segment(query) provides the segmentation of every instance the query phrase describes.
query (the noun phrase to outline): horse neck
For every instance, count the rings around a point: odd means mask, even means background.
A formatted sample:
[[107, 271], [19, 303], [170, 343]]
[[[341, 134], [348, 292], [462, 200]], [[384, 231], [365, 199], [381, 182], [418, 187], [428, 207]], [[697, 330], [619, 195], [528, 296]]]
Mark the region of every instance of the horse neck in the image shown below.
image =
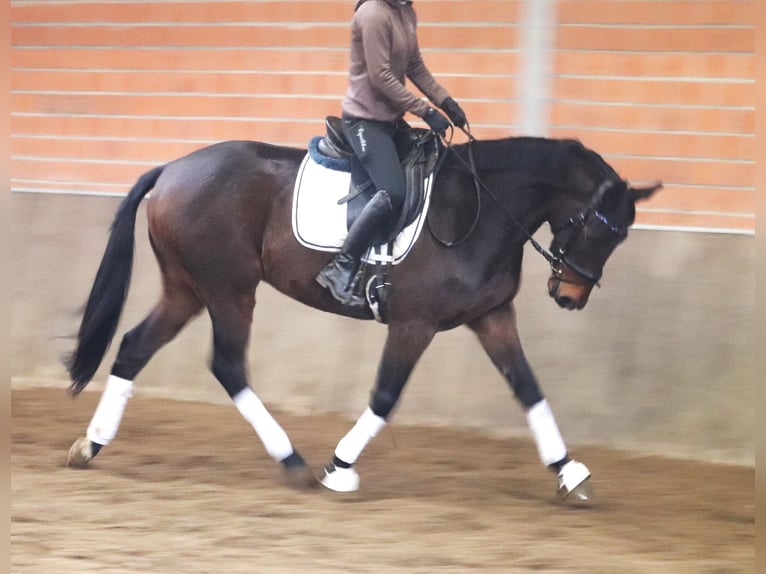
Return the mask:
[[[499, 209], [485, 210], [487, 219], [497, 220], [496, 226], [505, 224], [514, 242], [523, 243], [548, 219], [555, 197], [564, 188], [569, 159], [564, 153], [563, 147], [558, 141], [542, 138], [521, 137], [498, 140], [485, 140], [472, 143], [476, 171], [480, 179], [488, 189], [489, 200], [485, 198], [481, 201], [485, 205], [498, 204]], [[468, 157], [468, 144], [462, 144], [457, 151], [463, 159]]]
[[612, 168], [596, 153], [586, 148], [577, 140], [555, 139], [532, 137], [517, 137], [497, 140], [486, 140], [473, 144], [477, 171], [483, 180], [493, 181], [490, 190], [496, 190], [506, 208], [516, 215], [528, 233], [532, 234], [545, 222], [556, 218], [563, 205], [574, 203], [588, 203], [599, 185], [608, 178], [618, 177]]

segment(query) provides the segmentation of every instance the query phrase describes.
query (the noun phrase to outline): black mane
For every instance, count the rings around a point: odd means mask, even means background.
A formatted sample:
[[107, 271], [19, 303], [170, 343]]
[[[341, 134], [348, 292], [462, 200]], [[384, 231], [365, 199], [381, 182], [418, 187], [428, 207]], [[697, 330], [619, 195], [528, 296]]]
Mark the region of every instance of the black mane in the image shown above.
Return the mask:
[[[519, 170], [552, 182], [566, 181], [572, 162], [577, 161], [582, 162], [595, 177], [603, 180], [609, 178], [620, 179], [614, 169], [597, 153], [587, 148], [578, 139], [555, 139], [539, 137], [522, 136], [501, 139], [476, 141], [474, 151], [477, 171], [490, 172], [500, 170]], [[467, 143], [455, 147], [461, 148], [461, 155], [465, 156]]]

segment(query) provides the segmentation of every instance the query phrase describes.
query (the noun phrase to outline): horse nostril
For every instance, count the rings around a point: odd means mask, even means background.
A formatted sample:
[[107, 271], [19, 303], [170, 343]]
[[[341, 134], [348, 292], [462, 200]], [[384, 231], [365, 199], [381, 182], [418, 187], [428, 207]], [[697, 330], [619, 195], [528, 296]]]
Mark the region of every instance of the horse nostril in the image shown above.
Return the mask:
[[556, 298], [556, 301], [559, 306], [568, 310], [572, 310], [576, 308], [576, 304], [575, 300], [570, 297], [566, 296], [560, 296]]

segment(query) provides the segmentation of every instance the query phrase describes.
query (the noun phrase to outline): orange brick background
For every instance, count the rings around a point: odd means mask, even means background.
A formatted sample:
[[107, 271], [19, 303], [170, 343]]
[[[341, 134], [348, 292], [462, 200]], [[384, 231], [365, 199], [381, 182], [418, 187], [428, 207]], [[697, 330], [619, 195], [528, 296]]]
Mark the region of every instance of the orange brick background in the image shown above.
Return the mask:
[[[143, 170], [222, 139], [252, 139], [302, 147], [323, 128], [323, 116], [336, 113], [345, 88], [352, 0], [180, 2], [149, 1], [77, 2], [11, 1], [11, 186], [18, 192], [124, 194]], [[556, 5], [557, 22], [552, 60], [549, 136], [576, 137], [603, 155], [623, 176], [636, 183], [663, 180], [667, 188], [639, 210], [638, 223], [647, 226], [694, 228], [753, 233], [755, 207], [754, 172], [754, 1], [682, 1], [560, 0]], [[477, 137], [502, 137], [519, 134], [519, 96], [523, 55], [519, 47], [523, 2], [496, 0], [417, 0], [421, 46], [430, 69], [465, 107]]]

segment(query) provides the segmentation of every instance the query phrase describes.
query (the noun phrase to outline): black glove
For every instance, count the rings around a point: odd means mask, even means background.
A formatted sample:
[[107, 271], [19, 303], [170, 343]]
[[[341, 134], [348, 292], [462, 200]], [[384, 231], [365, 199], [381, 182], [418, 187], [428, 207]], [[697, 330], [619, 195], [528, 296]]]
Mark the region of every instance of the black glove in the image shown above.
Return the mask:
[[456, 101], [451, 97], [447, 97], [440, 106], [447, 115], [453, 124], [459, 128], [463, 128], [467, 122], [467, 118], [465, 113]]
[[433, 108], [429, 108], [425, 115], [424, 114], [423, 119], [436, 134], [442, 137], [446, 136], [446, 131], [450, 126], [450, 124], [446, 117]]

